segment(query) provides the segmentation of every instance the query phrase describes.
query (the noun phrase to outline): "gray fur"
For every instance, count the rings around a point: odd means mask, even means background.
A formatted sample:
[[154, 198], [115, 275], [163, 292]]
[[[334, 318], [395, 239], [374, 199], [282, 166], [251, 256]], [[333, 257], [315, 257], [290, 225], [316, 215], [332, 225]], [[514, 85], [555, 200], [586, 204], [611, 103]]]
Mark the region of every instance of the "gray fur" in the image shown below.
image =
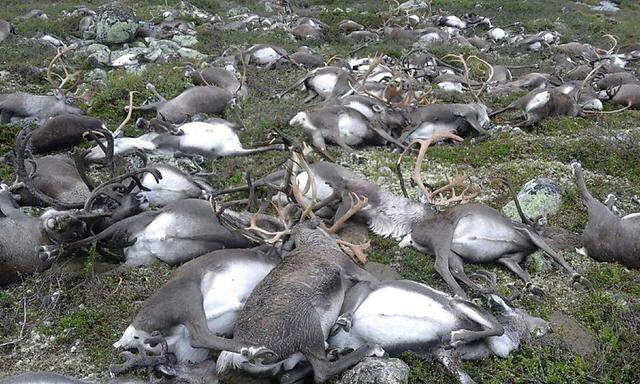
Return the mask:
[[155, 88], [150, 83], [147, 87], [153, 91], [160, 100], [160, 101], [142, 106], [136, 108], [143, 110], [156, 110], [158, 119], [167, 121], [176, 124], [187, 122], [194, 115], [203, 113], [216, 115], [221, 114], [225, 111], [229, 103], [233, 99], [233, 94], [227, 90], [216, 86], [195, 86], [187, 89], [173, 99], [167, 100], [155, 92]]
[[629, 268], [640, 268], [640, 239], [638, 235], [640, 231], [640, 214], [631, 214], [621, 218], [607, 207], [591, 195], [587, 188], [580, 163], [574, 162], [572, 167], [581, 198], [588, 211], [588, 221], [582, 235], [582, 241], [588, 256], [599, 261], [618, 262]]
[[1, 123], [9, 123], [14, 118], [34, 118], [41, 122], [45, 122], [48, 118], [63, 114], [85, 114], [81, 109], [71, 104], [69, 100], [61, 94], [57, 94], [53, 96], [47, 96], [35, 95], [20, 92], [16, 93], [0, 95], [0, 103]]

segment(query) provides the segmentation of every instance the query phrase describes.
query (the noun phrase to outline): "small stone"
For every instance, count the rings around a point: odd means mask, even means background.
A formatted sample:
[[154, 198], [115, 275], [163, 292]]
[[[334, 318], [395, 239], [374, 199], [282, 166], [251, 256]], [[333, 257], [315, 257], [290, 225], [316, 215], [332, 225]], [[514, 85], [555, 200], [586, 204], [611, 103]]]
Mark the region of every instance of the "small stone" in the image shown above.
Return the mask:
[[428, 9], [429, 5], [426, 1], [422, 0], [409, 0], [399, 5], [398, 9], [404, 11], [414, 11], [424, 9]]
[[[518, 198], [523, 211], [529, 218], [546, 217], [557, 213], [562, 203], [563, 191], [562, 187], [553, 180], [546, 178], [537, 178], [526, 183], [518, 194]], [[520, 218], [515, 207], [515, 203], [512, 201], [502, 208], [503, 213], [513, 220], [520, 221]]]
[[91, 44], [85, 49], [88, 54], [87, 60], [92, 68], [98, 68], [103, 67], [108, 65], [110, 61], [110, 52], [109, 48], [105, 45], [99, 44]]
[[172, 40], [180, 45], [180, 46], [185, 47], [191, 47], [195, 46], [198, 42], [197, 38], [195, 36], [187, 35], [174, 35], [172, 39]]
[[583, 357], [593, 354], [598, 350], [593, 337], [586, 328], [585, 328], [577, 321], [572, 317], [561, 311], [557, 311], [551, 314], [550, 320], [551, 326], [553, 330], [553, 334], [561, 340], [561, 342], [571, 350]]
[[546, 257], [543, 251], [536, 251], [528, 256], [525, 261], [525, 268], [531, 273], [537, 274], [544, 273], [553, 269], [554, 268], [553, 263], [550, 259]]
[[337, 382], [337, 384], [403, 384], [408, 383], [409, 367], [405, 362], [397, 358], [386, 358], [368, 357], [363, 359], [360, 363], [343, 373], [342, 377]]
[[96, 40], [101, 43], [110, 44], [120, 44], [133, 41], [139, 26], [138, 21], [133, 13], [122, 9], [112, 8], [107, 7], [98, 17], [96, 21]]
[[376, 181], [376, 184], [379, 185], [383, 185], [386, 181], [386, 177], [384, 176], [379, 176]]
[[182, 58], [191, 59], [198, 61], [206, 61], [208, 57], [207, 55], [193, 49], [183, 47], [178, 50], [178, 53]]

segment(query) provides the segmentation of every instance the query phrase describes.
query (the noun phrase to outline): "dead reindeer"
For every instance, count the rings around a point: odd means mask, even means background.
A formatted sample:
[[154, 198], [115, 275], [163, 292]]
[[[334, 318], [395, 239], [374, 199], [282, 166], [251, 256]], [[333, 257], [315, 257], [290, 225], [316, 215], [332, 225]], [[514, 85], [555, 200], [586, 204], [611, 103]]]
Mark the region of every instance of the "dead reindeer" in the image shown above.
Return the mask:
[[551, 327], [543, 319], [531, 316], [522, 309], [515, 309], [506, 304], [504, 300], [496, 295], [488, 295], [488, 300], [497, 312], [497, 316], [469, 301], [459, 299], [423, 284], [406, 279], [378, 284], [360, 283], [347, 292], [338, 322], [329, 341], [329, 348], [337, 354], [356, 349], [368, 343], [379, 344], [389, 355], [396, 356], [407, 351], [412, 351], [425, 358], [435, 357], [462, 384], [473, 384], [473, 380], [462, 368], [461, 360], [477, 360], [496, 356], [505, 358], [522, 343], [528, 341], [532, 334], [537, 338], [546, 334]]
[[215, 86], [226, 90], [232, 94], [237, 94], [240, 99], [245, 99], [248, 95], [248, 91], [246, 83], [243, 78], [239, 81], [234, 73], [224, 68], [218, 67], [207, 67], [201, 70], [190, 67], [189, 66], [185, 72], [185, 76], [190, 77], [195, 85], [202, 86]]
[[[133, 320], [113, 347], [117, 349], [138, 349], [142, 353], [138, 356], [123, 352], [127, 361], [123, 364], [112, 364], [109, 369], [112, 374], [120, 374], [132, 368], [152, 367], [166, 357], [162, 355], [161, 346], [154, 334], [159, 332], [167, 348], [167, 352], [175, 355], [177, 365], [198, 363], [210, 358], [210, 350], [202, 348], [195, 348], [191, 346], [192, 335], [189, 331], [205, 326], [211, 333], [232, 337], [236, 318], [254, 288], [281, 260], [277, 251], [271, 245], [248, 249], [224, 249], [212, 252], [190, 261], [181, 266], [172, 274], [172, 278], [144, 302]], [[163, 369], [176, 369], [172, 365]]]
[[[330, 228], [324, 227], [316, 218], [294, 225], [287, 219], [284, 231], [272, 232], [266, 231], [254, 225], [249, 230], [269, 236], [268, 241], [277, 241], [286, 233], [291, 235], [295, 244], [295, 249], [259, 283], [249, 296], [236, 321], [232, 340], [215, 336], [203, 323], [189, 330], [192, 346], [223, 351], [218, 358], [218, 371], [225, 371], [231, 367], [241, 368], [253, 372], [272, 372], [280, 366], [291, 368], [304, 358], [310, 362], [316, 382], [323, 383], [358, 362], [367, 355], [381, 353], [374, 345], [366, 345], [349, 354], [331, 362], [324, 347], [331, 328], [337, 317], [346, 291], [355, 281], [377, 281], [374, 277], [359, 267], [341, 250], [340, 241], [331, 236], [347, 219], [366, 204], [366, 200], [359, 199], [357, 203]], [[300, 221], [313, 212], [313, 204], [307, 206], [300, 198], [301, 191], [292, 183], [292, 191], [302, 211]], [[294, 163], [303, 161], [294, 157]]]
[[378, 121], [371, 121], [364, 115], [354, 108], [332, 105], [327, 105], [314, 108], [310, 110], [296, 114], [289, 123], [290, 126], [301, 128], [311, 139], [313, 146], [322, 153], [326, 153], [326, 141], [333, 142], [349, 153], [354, 153], [352, 146], [364, 144], [382, 145], [391, 142], [403, 148], [402, 143], [393, 138]]
[[[191, 175], [172, 165], [160, 163], [152, 166], [163, 176], [159, 179], [155, 173], [145, 173], [139, 179], [139, 185], [137, 185], [129, 192], [152, 207], [161, 207], [178, 200], [193, 198], [203, 198], [208, 199], [213, 192], [213, 190], [206, 180], [200, 178], [198, 174]], [[76, 161], [76, 166], [83, 179], [87, 180], [86, 171], [88, 164], [87, 157], [92, 154], [95, 150], [86, 150]], [[146, 168], [146, 154], [133, 152], [131, 153], [143, 158], [144, 165]]]
[[[32, 384], [36, 383], [41, 384], [98, 384], [96, 383], [77, 379], [59, 374], [48, 372], [29, 372], [5, 378], [0, 380], [0, 384]], [[105, 384], [143, 384], [148, 382], [135, 379], [126, 379], [124, 380], [110, 380]]]
[[326, 63], [323, 58], [319, 55], [315, 53], [309, 48], [305, 46], [300, 46], [298, 50], [290, 55], [290, 59], [292, 63], [301, 67], [314, 68], [325, 67]]
[[251, 64], [269, 69], [277, 67], [286, 62], [289, 62], [287, 50], [279, 46], [267, 44], [258, 44], [250, 47], [240, 54], [241, 57], [235, 59], [238, 61], [246, 61], [247, 64]]
[[[155, 132], [148, 133], [136, 138], [123, 138], [115, 139], [115, 156], [124, 156], [141, 151], [147, 153], [186, 156], [190, 157], [201, 156], [207, 159], [214, 159], [222, 157], [243, 156], [276, 150], [284, 150], [284, 145], [276, 144], [255, 148], [244, 148], [238, 137], [239, 126], [226, 120], [218, 118], [214, 118], [201, 122], [190, 122], [177, 127], [168, 122], [153, 118], [148, 124]], [[94, 161], [103, 159], [103, 152], [96, 146], [87, 157], [88, 160]]]
[[627, 109], [640, 109], [640, 84], [623, 84], [620, 86], [615, 88], [606, 94], [611, 98], [609, 100], [614, 103], [618, 105], [622, 105], [623, 107], [617, 110], [611, 111], [604, 111], [599, 113], [614, 113], [623, 111]]
[[581, 113], [581, 108], [576, 99], [576, 95], [571, 92], [573, 88], [565, 93], [562, 88], [558, 88], [534, 90], [524, 96], [519, 98], [505, 108], [492, 112], [490, 116], [493, 117], [514, 109], [522, 112], [524, 120], [517, 125], [521, 126], [533, 126], [547, 117], [565, 116], [576, 117]]
[[86, 236], [90, 229], [97, 225], [104, 224], [105, 220], [113, 222], [128, 216], [137, 210], [136, 201], [129, 201], [121, 200], [119, 204], [108, 209], [101, 205], [97, 211], [71, 210], [60, 211], [53, 209], [48, 209], [39, 217], [34, 217], [20, 210], [11, 191], [11, 187], [3, 186], [0, 191], [0, 285], [5, 285], [17, 281], [22, 277], [32, 273], [39, 272], [49, 268], [54, 260], [45, 253], [36, 252], [44, 245], [50, 247], [79, 240]]
[[539, 68], [539, 64], [533, 64], [529, 65], [512, 66], [502, 65], [493, 65], [493, 74], [487, 81], [491, 84], [503, 84], [511, 82], [513, 80], [513, 76], [511, 70], [512, 69], [535, 68]]
[[408, 105], [401, 103], [391, 103], [386, 100], [365, 95], [351, 95], [339, 99], [338, 102], [342, 105], [356, 110], [365, 116], [372, 122], [378, 122], [384, 127], [387, 132], [400, 132], [408, 124], [409, 120]]
[[199, 199], [184, 199], [175, 201], [158, 210], [146, 211], [119, 221], [93, 236], [88, 237], [78, 241], [65, 243], [54, 246], [42, 246], [38, 251], [44, 259], [54, 257], [59, 253], [88, 247], [97, 241], [100, 247], [112, 249], [121, 254], [127, 265], [134, 266], [147, 265], [158, 260], [174, 266], [215, 250], [225, 248], [246, 248], [250, 243], [242, 236], [231, 232], [221, 224], [211, 211], [208, 201]]
[[342, 68], [329, 66], [315, 69], [286, 89], [277, 96], [279, 98], [299, 87], [303, 86], [307, 92], [307, 96], [304, 101], [305, 103], [319, 97], [325, 100], [333, 98], [340, 98], [352, 92], [352, 86], [358, 82], [350, 72]]
[[550, 87], [552, 85], [559, 85], [559, 83], [548, 74], [534, 72], [525, 75], [516, 80], [514, 80], [504, 83], [489, 87], [488, 90], [489, 93], [505, 93], [507, 94], [521, 90], [530, 90], [528, 91], [538, 90]]
[[0, 122], [5, 124], [10, 122], [14, 119], [20, 119], [33, 118], [42, 123], [48, 119], [55, 116], [65, 114], [75, 114], [79, 115], [84, 114], [83, 110], [74, 105], [70, 98], [66, 97], [63, 91], [55, 90], [53, 96], [39, 95], [17, 92], [18, 93], [0, 95]]
[[[412, 143], [421, 145], [413, 173], [413, 179], [430, 204], [447, 205], [456, 202], [463, 203], [439, 212], [433, 212], [415, 225], [411, 234], [406, 236], [400, 244], [402, 246], [412, 246], [422, 252], [435, 255], [435, 268], [456, 296], [463, 298], [468, 297], [456, 280], [459, 280], [475, 291], [486, 292], [468, 277], [464, 271], [464, 262], [475, 263], [500, 262], [525, 282], [527, 288], [538, 294], [543, 293], [540, 289], [533, 286], [529, 274], [520, 267], [519, 263], [532, 253], [540, 249], [549, 255], [570, 274], [572, 282], [587, 286], [589, 282], [574, 270], [559, 254], [548, 245], [539, 233], [534, 221], [529, 218], [518, 208], [522, 223], [512, 221], [495, 209], [485, 205], [468, 203], [470, 197], [464, 184], [464, 177], [458, 176], [448, 185], [432, 192], [425, 186], [421, 176], [421, 164], [428, 148], [437, 138], [426, 140], [419, 140]], [[441, 202], [437, 201], [438, 195], [452, 190], [452, 197]], [[455, 187], [465, 188], [459, 196], [455, 192]], [[516, 206], [519, 207], [519, 201], [515, 198]], [[454, 135], [448, 136], [455, 139]]]
[[587, 189], [580, 163], [574, 161], [571, 165], [582, 200], [588, 210], [588, 221], [582, 235], [584, 254], [598, 261], [618, 262], [629, 268], [640, 268], [640, 240], [638, 236], [640, 228], [640, 214], [636, 213], [621, 217], [614, 212], [610, 208], [593, 197]]
[[456, 132], [465, 134], [473, 130], [484, 136], [490, 136], [489, 130], [492, 126], [488, 113], [488, 109], [485, 105], [478, 103], [472, 103], [470, 104], [432, 104], [424, 106], [420, 106], [411, 112], [410, 117], [410, 128], [404, 131], [400, 141], [407, 142], [418, 139], [427, 139], [443, 133], [451, 133]]
[[222, 114], [226, 109], [233, 98], [233, 94], [225, 89], [215, 86], [195, 86], [187, 89], [171, 100], [167, 100], [156, 91], [155, 87], [151, 84], [147, 84], [147, 89], [151, 91], [160, 101], [133, 108], [135, 110], [153, 110], [157, 111], [157, 118], [176, 124], [187, 122], [194, 115], [203, 113], [217, 115]]
[[89, 132], [107, 131], [107, 128], [101, 120], [87, 116], [72, 114], [63, 114], [51, 118], [45, 121], [43, 125], [32, 131], [31, 141], [32, 151], [35, 154], [52, 152], [75, 146], [81, 143], [85, 135]]
[[620, 86], [624, 84], [640, 84], [640, 80], [633, 73], [629, 72], [606, 73], [598, 72], [594, 78], [593, 83], [594, 88], [599, 91], [604, 91], [613, 89]]
[[[16, 136], [14, 165], [18, 183], [16, 190], [20, 184], [25, 188], [18, 188], [22, 204], [43, 204], [62, 209], [82, 208], [90, 194], [89, 188], [77, 169], [74, 160], [65, 155], [48, 155], [35, 159], [31, 156], [30, 149], [31, 140], [33, 133], [26, 127]], [[90, 135], [96, 132], [104, 136], [107, 140], [107, 146], [101, 145], [105, 160], [104, 164], [110, 167], [113, 155], [113, 140], [109, 131], [102, 128], [87, 131]]]

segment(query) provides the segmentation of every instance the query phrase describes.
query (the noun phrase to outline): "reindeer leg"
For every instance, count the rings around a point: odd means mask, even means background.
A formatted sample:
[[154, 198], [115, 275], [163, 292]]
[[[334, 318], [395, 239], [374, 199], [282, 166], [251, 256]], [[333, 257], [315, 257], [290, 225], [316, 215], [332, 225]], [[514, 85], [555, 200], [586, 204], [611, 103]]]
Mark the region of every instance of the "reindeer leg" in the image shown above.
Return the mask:
[[212, 333], [208, 327], [206, 317], [203, 306], [203, 300], [201, 292], [193, 292], [200, 296], [198, 300], [197, 296], [192, 298], [189, 303], [185, 303], [185, 312], [189, 318], [184, 323], [189, 333], [190, 341], [190, 345], [194, 348], [206, 348], [221, 351], [226, 351], [240, 353], [242, 348], [233, 340], [218, 336]]
[[468, 297], [466, 293], [457, 282], [453, 276], [450, 267], [450, 262], [451, 258], [457, 256], [450, 250], [450, 242], [447, 242], [446, 246], [441, 246], [440, 248], [435, 250], [436, 261], [435, 264], [435, 268], [438, 273], [447, 284], [452, 291], [454, 292], [455, 296], [464, 299]]
[[578, 284], [587, 289], [591, 288], [591, 284], [588, 280], [578, 273], [566, 262], [562, 256], [561, 256], [546, 243], [542, 237], [525, 228], [518, 228], [518, 230], [527, 234], [532, 243], [549, 255], [559, 264], [571, 275], [572, 283]]
[[256, 148], [244, 149], [236, 151], [226, 156], [238, 156], [249, 155], [271, 151], [283, 151], [286, 149], [284, 144], [275, 144]]
[[475, 384], [475, 382], [462, 368], [462, 362], [457, 358], [453, 356], [451, 351], [439, 348], [433, 354], [436, 359], [453, 375], [456, 376], [461, 384]]
[[353, 314], [376, 287], [377, 284], [367, 281], [362, 281], [351, 288], [346, 294], [341, 308], [340, 315], [331, 329], [330, 336], [337, 334], [341, 330], [348, 332], [350, 331], [352, 323], [352, 318]]
[[526, 253], [515, 253], [517, 254], [507, 255], [497, 260], [502, 264], [524, 281], [527, 289], [535, 296], [540, 298], [544, 298], [544, 291], [538, 287], [534, 285], [528, 272], [522, 269], [519, 263], [524, 259]]
[[481, 329], [480, 331], [473, 331], [464, 329], [452, 331], [450, 335], [450, 341], [446, 348], [454, 348], [460, 345], [467, 344], [493, 336], [498, 336], [504, 333], [503, 327], [493, 315], [479, 307], [474, 305], [468, 301], [454, 298], [449, 303], [453, 310], [459, 315], [479, 325]]
[[458, 254], [453, 253], [449, 259], [449, 267], [452, 274], [454, 278], [466, 284], [467, 286], [475, 291], [485, 294], [490, 293], [494, 293], [494, 289], [486, 289], [478, 285], [469, 278], [465, 272], [462, 258]]
[[315, 383], [323, 383], [325, 382], [334, 376], [359, 363], [365, 357], [373, 355], [383, 355], [383, 352], [381, 348], [376, 346], [367, 344], [348, 354], [341, 357], [335, 361], [331, 362], [328, 361], [324, 350], [321, 355], [312, 354], [306, 355], [313, 368]]

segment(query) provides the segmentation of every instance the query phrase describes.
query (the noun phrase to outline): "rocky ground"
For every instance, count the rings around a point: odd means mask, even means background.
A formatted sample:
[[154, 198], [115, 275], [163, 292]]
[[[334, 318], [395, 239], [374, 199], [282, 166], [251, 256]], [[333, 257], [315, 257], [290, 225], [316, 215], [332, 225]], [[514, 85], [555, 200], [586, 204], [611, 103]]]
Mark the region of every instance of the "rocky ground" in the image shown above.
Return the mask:
[[[482, 191], [479, 200], [513, 215], [509, 194], [496, 179], [503, 176], [519, 189], [532, 180], [529, 196], [522, 195], [531, 214], [545, 213], [547, 232], [566, 260], [593, 283], [592, 291], [571, 288], [568, 277], [546, 257], [535, 253], [525, 262], [535, 281], [548, 294], [541, 302], [525, 296], [515, 303], [552, 323], [554, 333], [521, 348], [507, 358], [465, 363], [465, 369], [478, 383], [640, 383], [640, 273], [615, 264], [595, 262], [575, 252], [586, 217], [567, 164], [573, 159], [581, 160], [591, 192], [600, 199], [613, 192], [620, 199], [620, 208], [627, 213], [640, 210], [631, 199], [640, 194], [639, 111], [626, 111], [617, 115], [548, 119], [531, 129], [514, 129], [503, 120], [501, 132], [483, 142], [431, 148], [423, 168], [426, 180], [437, 184], [456, 171], [467, 171]], [[174, 97], [189, 84], [180, 67], [183, 62], [213, 61], [230, 46], [272, 42], [291, 50], [307, 44], [326, 59], [334, 55], [346, 56], [355, 46], [332, 28], [324, 40], [299, 42], [280, 31], [221, 30], [194, 13], [194, 9], [174, 0], [118, 1], [117, 8], [131, 9], [139, 20], [160, 20], [166, 11], [193, 22], [193, 28], [170, 43], [153, 47], [134, 43], [125, 48], [117, 41], [121, 35], [96, 36], [77, 30], [82, 14], [69, 14], [80, 4], [97, 11], [103, 1], [6, 1], [0, 7], [0, 18], [11, 20], [17, 36], [0, 43], [0, 93], [22, 91], [42, 94], [51, 91], [44, 72], [56, 49], [43, 36], [103, 39], [90, 50], [69, 59], [69, 63], [91, 74], [102, 84], [93, 94], [87, 113], [103, 120], [112, 130], [123, 120], [128, 91], [136, 90], [139, 103], [151, 94], [143, 86], [150, 80], [165, 97]], [[105, 380], [108, 365], [118, 359], [111, 346], [130, 322], [141, 302], [168, 279], [173, 269], [163, 264], [133, 270], [109, 263], [94, 252], [66, 256], [51, 269], [0, 291], [0, 378], [31, 370], [55, 371], [83, 378]], [[472, 12], [493, 18], [496, 25], [520, 21], [527, 31], [558, 30], [564, 43], [576, 39], [606, 48], [604, 33], [614, 33], [622, 44], [639, 41], [640, 4], [632, 0], [621, 1], [617, 12], [603, 13], [600, 2], [545, 1], [434, 0], [431, 4], [433, 14], [462, 14]], [[291, 117], [305, 108], [300, 93], [277, 101], [271, 98], [306, 73], [304, 69], [287, 67], [273, 70], [251, 68], [247, 73], [249, 98], [241, 104], [241, 116], [247, 128], [241, 138], [247, 147], [266, 141], [273, 126], [283, 127], [291, 135], [300, 135], [286, 126]], [[391, 3], [369, 0], [291, 1], [297, 13], [317, 17], [331, 26], [348, 17], [372, 29], [382, 26], [381, 11], [387, 10]], [[369, 255], [371, 261], [392, 265], [403, 277], [446, 289], [434, 270], [432, 258], [409, 249], [399, 249], [394, 240], [374, 237]], [[358, 149], [359, 161], [332, 148], [332, 153], [359, 173], [395, 192], [400, 190], [393, 172], [398, 153], [387, 149]], [[240, 184], [247, 166], [257, 175], [273, 171], [283, 156], [278, 153], [254, 157], [219, 160], [212, 165], [216, 175], [211, 181], [215, 188]], [[194, 0], [191, 4], [227, 23], [234, 15], [250, 12], [266, 15], [276, 13], [270, 2]], [[448, 383], [454, 380], [440, 365], [408, 353], [401, 358], [409, 367], [409, 383]], [[490, 62], [504, 64], [541, 63], [541, 71], [550, 71], [553, 64], [545, 53], [522, 53], [501, 49], [484, 54]], [[377, 53], [399, 58], [411, 48], [383, 39], [358, 51], [360, 57]], [[9, 151], [19, 126], [0, 125], [0, 152]], [[498, 266], [488, 268], [497, 273], [499, 286], [507, 292], [508, 283], [522, 289], [521, 282]], [[147, 64], [125, 68], [113, 64], [115, 60], [133, 52]], [[486, 97], [485, 102], [494, 109], [509, 104], [514, 97]], [[467, 47], [446, 46], [432, 52], [439, 55], [469, 52]], [[35, 8], [42, 9], [48, 18], [17, 19]], [[0, 162], [0, 180], [13, 181], [12, 169]], [[432, 101], [466, 100], [461, 96], [434, 93]], [[411, 168], [409, 158], [404, 165], [405, 173]], [[126, 25], [117, 33], [127, 35]], [[133, 117], [152, 115], [139, 113]]]

